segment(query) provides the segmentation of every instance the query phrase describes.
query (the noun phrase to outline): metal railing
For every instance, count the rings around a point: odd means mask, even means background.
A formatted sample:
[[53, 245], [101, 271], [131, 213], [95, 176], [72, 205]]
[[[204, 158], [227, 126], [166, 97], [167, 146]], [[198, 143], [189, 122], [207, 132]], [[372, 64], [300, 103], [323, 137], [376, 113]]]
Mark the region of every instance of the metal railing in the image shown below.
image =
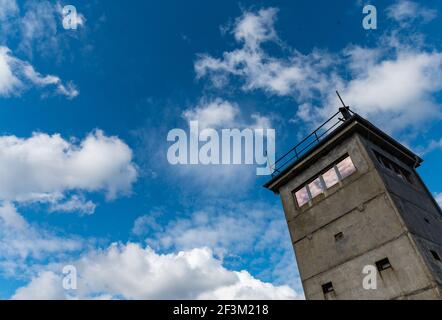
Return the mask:
[[282, 172], [287, 166], [300, 158], [304, 154], [312, 148], [332, 132], [336, 129], [343, 123], [350, 119], [354, 114], [349, 107], [343, 107], [337, 112], [327, 120], [323, 123], [315, 130], [302, 140], [285, 154], [276, 160], [274, 164], [270, 166], [272, 172], [272, 176], [275, 176]]

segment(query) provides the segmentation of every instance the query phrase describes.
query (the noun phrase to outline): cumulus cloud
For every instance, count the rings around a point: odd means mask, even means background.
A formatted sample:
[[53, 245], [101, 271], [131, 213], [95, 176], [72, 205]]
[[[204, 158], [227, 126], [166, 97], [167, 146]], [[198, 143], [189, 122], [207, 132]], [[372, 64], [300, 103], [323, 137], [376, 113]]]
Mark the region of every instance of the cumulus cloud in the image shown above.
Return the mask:
[[49, 270], [41, 273], [30, 281], [28, 285], [18, 289], [12, 299], [62, 299], [69, 298], [92, 299], [96, 298], [131, 299], [291, 299], [302, 298], [287, 286], [275, 286], [269, 283], [265, 283], [253, 277], [246, 271], [237, 272], [226, 269], [219, 260], [215, 258], [210, 250], [206, 248], [201, 248], [169, 254], [159, 254], [149, 248], [143, 248], [136, 244], [130, 243], [126, 245], [115, 244], [103, 251], [92, 251], [72, 264], [77, 268], [77, 290], [71, 292], [62, 290], [62, 275], [55, 270]]
[[[144, 239], [149, 246], [161, 251], [173, 251], [188, 250], [198, 247], [208, 247], [219, 257], [227, 262], [235, 264], [240, 256], [242, 263], [249, 263], [259, 270], [261, 275], [266, 279], [276, 283], [288, 283], [298, 290], [302, 290], [300, 284], [295, 282], [298, 276], [293, 265], [295, 261], [284, 216], [279, 209], [261, 202], [255, 203], [248, 201], [244, 201], [234, 204], [226, 202], [215, 206], [208, 205], [190, 214], [180, 213], [180, 217], [169, 221], [160, 223], [162, 216], [155, 212], [141, 216], [135, 220], [133, 231], [140, 239]], [[253, 256], [249, 256], [249, 252], [253, 252]], [[271, 265], [271, 270], [267, 267]]]
[[[418, 125], [430, 119], [441, 118], [441, 110], [433, 95], [442, 89], [442, 53], [436, 52], [418, 52], [404, 48], [400, 48], [393, 57], [389, 58], [372, 59], [368, 54], [373, 50], [357, 47], [347, 50], [351, 66], [366, 64], [364, 70], [352, 69], [353, 78], [346, 83], [341, 85], [345, 94], [345, 101], [349, 106], [354, 106], [359, 113], [377, 120], [380, 125], [385, 126], [391, 131], [398, 131], [409, 125]], [[337, 102], [334, 94], [325, 99], [327, 107], [320, 109], [323, 115], [330, 114], [336, 108]], [[386, 54], [379, 50], [379, 56]]]
[[199, 125], [203, 128], [211, 128], [226, 127], [234, 125], [235, 119], [239, 113], [239, 109], [237, 106], [230, 103], [219, 98], [206, 104], [192, 109], [188, 109], [183, 112], [183, 116], [187, 121], [191, 121], [195, 120], [199, 121]]
[[[0, 181], [0, 200], [23, 202], [30, 201], [51, 202], [55, 200], [64, 198], [63, 193], [71, 191], [105, 192], [107, 197], [111, 199], [122, 193], [130, 192], [132, 184], [137, 179], [137, 171], [132, 159], [132, 151], [125, 143], [116, 137], [108, 137], [101, 131], [97, 130], [88, 135], [84, 140], [78, 143], [65, 140], [58, 134], [50, 135], [43, 133], [35, 133], [29, 138], [21, 138], [14, 136], [0, 136]], [[57, 209], [70, 209], [82, 202], [78, 195]], [[86, 203], [87, 208], [91, 209], [91, 205]]]
[[[198, 128], [201, 133], [203, 129], [212, 129], [216, 130], [219, 137], [221, 137], [223, 129], [237, 129], [241, 130], [245, 129], [272, 129], [272, 115], [268, 116], [257, 113], [248, 114], [236, 103], [219, 98], [208, 99], [203, 97], [197, 106], [184, 110], [182, 117], [187, 121], [198, 121]], [[201, 166], [174, 166], [172, 176], [184, 179], [191, 180], [192, 184], [206, 194], [218, 194], [221, 190], [220, 186], [229, 186], [226, 188], [222, 188], [222, 193], [232, 192], [236, 193], [240, 187], [244, 192], [244, 189], [253, 180], [256, 175], [256, 169], [249, 164], [227, 165], [219, 164], [213, 165], [212, 164]], [[254, 135], [259, 135], [264, 138], [268, 147], [270, 139], [266, 130], [263, 131], [256, 131]], [[245, 155], [248, 149], [243, 143], [240, 150], [241, 154]], [[242, 184], [239, 186], [236, 182], [239, 175], [242, 179]], [[220, 149], [225, 148], [220, 141]], [[263, 162], [258, 164], [262, 166]], [[251, 155], [254, 156], [253, 152], [254, 148]]]
[[[234, 80], [239, 82], [243, 91], [262, 90], [269, 94], [294, 97], [299, 104], [297, 118], [314, 124], [332, 114], [340, 103], [334, 93], [337, 88], [342, 92], [346, 103], [354, 108], [358, 112], [373, 119], [383, 126], [387, 124], [390, 131], [399, 131], [411, 125], [419, 125], [426, 121], [441, 117], [440, 106], [433, 97], [442, 89], [442, 53], [436, 50], [429, 50], [422, 43], [415, 41], [419, 34], [399, 34], [394, 30], [388, 30], [379, 39], [377, 46], [369, 47], [350, 45], [336, 53], [315, 49], [311, 53], [303, 54], [295, 49], [285, 50], [281, 45], [274, 27], [277, 10], [270, 8], [257, 11], [246, 11], [234, 24], [231, 32], [239, 45], [238, 49], [224, 52], [219, 59], [206, 54], [199, 55], [195, 65], [196, 78], [208, 77], [216, 87], [222, 87]], [[406, 17], [412, 2], [399, 2], [388, 12], [395, 12], [398, 19]], [[269, 42], [282, 49], [283, 55], [271, 55], [265, 48]], [[417, 7], [417, 15], [428, 16], [423, 8]]]
[[65, 291], [63, 288], [60, 276], [57, 276], [55, 273], [48, 271], [43, 272], [37, 277], [30, 282], [26, 287], [18, 289], [15, 294], [12, 298], [18, 300], [28, 300], [32, 299], [39, 300], [56, 300], [60, 299], [65, 296]]
[[271, 128], [271, 121], [269, 117], [263, 116], [257, 113], [253, 113], [250, 117], [250, 119], [245, 119], [238, 104], [224, 100], [220, 98], [216, 98], [211, 100], [203, 99], [198, 106], [191, 108], [185, 110], [182, 115], [188, 121], [198, 121], [200, 129], [207, 128], [212, 128], [216, 129], [221, 128]]
[[55, 93], [65, 96], [68, 98], [75, 98], [79, 93], [74, 84], [70, 82], [64, 84], [59, 77], [52, 75], [43, 75], [36, 71], [31, 64], [14, 56], [9, 48], [0, 45], [0, 96], [9, 96], [18, 95], [25, 90], [33, 86], [38, 88], [51, 87], [55, 88]]

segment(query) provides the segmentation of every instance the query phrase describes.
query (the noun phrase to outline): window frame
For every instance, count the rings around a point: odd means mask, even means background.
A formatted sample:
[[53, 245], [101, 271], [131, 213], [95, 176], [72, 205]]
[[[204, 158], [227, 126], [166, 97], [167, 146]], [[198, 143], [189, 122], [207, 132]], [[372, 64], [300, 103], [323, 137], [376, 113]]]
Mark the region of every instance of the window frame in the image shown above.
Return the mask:
[[388, 257], [386, 257], [382, 259], [375, 262], [376, 267], [379, 273], [386, 270], [391, 269], [393, 268], [391, 262], [390, 262]]
[[[319, 173], [315, 175], [293, 191], [292, 192], [294, 199], [296, 204], [299, 209], [312, 202], [316, 198], [323, 194], [328, 190], [341, 184], [344, 180], [348, 178], [354, 174], [358, 171], [351, 156], [347, 153], [341, 157], [337, 160], [331, 165], [327, 167]], [[344, 177], [342, 175], [339, 170], [338, 165], [347, 159], [350, 159], [352, 165], [354, 169], [351, 173]], [[337, 182], [329, 187], [327, 187], [326, 183], [323, 177], [323, 175], [331, 170], [332, 168], [335, 173], [338, 180]], [[322, 191], [313, 197], [309, 185], [314, 182], [319, 179]], [[303, 189], [306, 189], [308, 197], [308, 201], [301, 204], [300, 203], [296, 194]]]

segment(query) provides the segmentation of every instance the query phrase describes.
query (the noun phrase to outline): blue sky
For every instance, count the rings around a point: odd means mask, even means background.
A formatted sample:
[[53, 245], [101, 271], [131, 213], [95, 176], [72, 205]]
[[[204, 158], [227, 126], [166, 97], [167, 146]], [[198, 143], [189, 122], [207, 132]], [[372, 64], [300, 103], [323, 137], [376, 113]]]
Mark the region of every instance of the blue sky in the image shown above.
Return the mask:
[[[261, 186], [269, 177], [256, 176], [254, 165], [172, 166], [167, 160], [167, 133], [174, 128], [188, 129], [188, 120], [204, 121], [216, 129], [263, 126], [276, 129], [276, 153], [281, 154], [339, 106], [334, 91], [339, 89], [347, 104], [423, 156], [425, 162], [419, 172], [437, 198], [442, 191], [439, 167], [442, 156], [441, 118], [442, 114], [442, 22], [439, 1], [371, 1], [377, 7], [377, 30], [365, 30], [362, 25], [364, 1], [219, 1], [130, 1], [26, 1], [0, 0], [0, 176], [3, 181], [0, 187], [0, 298], [116, 298], [139, 299], [178, 298], [303, 298], [302, 290], [279, 198]], [[75, 5], [78, 13], [78, 27], [74, 30], [63, 29], [61, 7]], [[62, 269], [67, 265], [76, 266], [78, 274], [78, 290], [64, 290]]]

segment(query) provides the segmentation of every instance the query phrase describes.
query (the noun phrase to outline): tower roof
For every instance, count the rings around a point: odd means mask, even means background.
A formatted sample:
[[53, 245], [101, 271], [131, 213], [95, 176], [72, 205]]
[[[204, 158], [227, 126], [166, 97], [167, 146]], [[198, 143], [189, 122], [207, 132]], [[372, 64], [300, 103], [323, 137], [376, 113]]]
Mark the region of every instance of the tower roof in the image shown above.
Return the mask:
[[277, 193], [279, 188], [307, 167], [314, 161], [322, 155], [330, 150], [344, 139], [356, 132], [387, 150], [392, 154], [399, 158], [405, 163], [418, 168], [423, 161], [420, 157], [403, 145], [370, 122], [368, 120], [353, 112], [347, 107], [339, 109], [340, 110], [294, 147], [281, 157], [275, 161], [274, 167], [274, 172], [271, 179], [263, 186]]

